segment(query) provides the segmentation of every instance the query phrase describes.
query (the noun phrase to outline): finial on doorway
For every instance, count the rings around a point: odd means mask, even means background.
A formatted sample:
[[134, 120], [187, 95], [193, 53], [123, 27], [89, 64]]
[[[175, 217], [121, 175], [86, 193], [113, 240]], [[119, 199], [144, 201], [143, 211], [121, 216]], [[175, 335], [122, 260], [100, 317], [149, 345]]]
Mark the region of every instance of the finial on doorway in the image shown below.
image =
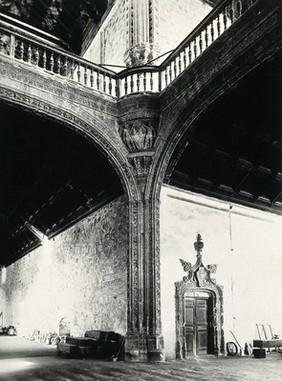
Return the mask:
[[202, 255], [201, 253], [203, 249], [204, 245], [204, 243], [203, 243], [201, 235], [198, 233], [197, 237], [197, 241], [195, 242], [194, 243], [194, 247], [197, 252], [197, 258], [200, 259], [201, 259]]

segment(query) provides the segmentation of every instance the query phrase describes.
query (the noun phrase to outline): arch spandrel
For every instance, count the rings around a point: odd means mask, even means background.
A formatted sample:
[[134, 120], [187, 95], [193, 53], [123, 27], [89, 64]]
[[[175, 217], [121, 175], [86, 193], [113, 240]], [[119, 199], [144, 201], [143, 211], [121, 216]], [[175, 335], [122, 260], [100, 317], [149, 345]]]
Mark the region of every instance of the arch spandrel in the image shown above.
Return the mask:
[[3, 86], [0, 85], [0, 99], [6, 103], [16, 107], [20, 107], [28, 111], [36, 114], [42, 117], [50, 119], [63, 124], [67, 127], [72, 129], [94, 144], [110, 162], [119, 176], [125, 192], [129, 200], [140, 200], [139, 192], [132, 167], [128, 164], [126, 156], [126, 151], [123, 146], [118, 133], [115, 134], [115, 119], [112, 120], [112, 125], [110, 126], [96, 116], [80, 108], [80, 113], [76, 114], [73, 106], [69, 103], [69, 109], [63, 108], [59, 105], [55, 105], [54, 102], [46, 101], [44, 99], [29, 95], [29, 92], [21, 92], [18, 85], [14, 84], [14, 88]]

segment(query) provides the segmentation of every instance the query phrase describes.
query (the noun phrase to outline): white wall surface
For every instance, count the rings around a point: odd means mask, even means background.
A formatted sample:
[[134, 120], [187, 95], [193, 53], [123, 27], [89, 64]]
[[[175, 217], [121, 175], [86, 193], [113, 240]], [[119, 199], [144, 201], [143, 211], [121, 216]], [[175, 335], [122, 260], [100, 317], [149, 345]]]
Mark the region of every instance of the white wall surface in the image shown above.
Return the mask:
[[204, 196], [178, 190], [168, 187], [163, 187], [161, 197], [161, 294], [163, 331], [167, 358], [175, 357], [175, 317], [174, 282], [182, 280], [185, 274], [179, 260], [181, 258], [194, 264], [196, 260], [196, 253], [193, 247], [197, 234], [201, 234], [204, 242], [203, 261], [205, 265], [212, 263], [218, 264], [217, 273], [213, 275], [219, 285], [224, 286], [224, 318], [225, 342], [233, 340], [229, 330], [234, 332], [241, 345], [256, 338], [256, 323], [270, 323], [275, 333], [282, 335], [282, 306], [281, 299], [282, 279], [281, 275], [282, 265], [282, 217], [273, 214], [233, 204], [230, 213], [230, 204]]

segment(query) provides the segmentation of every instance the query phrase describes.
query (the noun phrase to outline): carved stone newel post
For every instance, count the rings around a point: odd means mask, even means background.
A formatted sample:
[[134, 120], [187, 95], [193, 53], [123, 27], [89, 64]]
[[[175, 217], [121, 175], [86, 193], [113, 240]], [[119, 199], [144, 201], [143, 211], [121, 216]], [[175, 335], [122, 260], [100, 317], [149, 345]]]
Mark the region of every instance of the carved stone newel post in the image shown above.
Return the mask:
[[157, 45], [158, 31], [158, 12], [157, 6], [158, 0], [129, 0], [129, 6], [129, 44], [128, 49], [125, 53], [124, 60], [127, 66], [135, 66], [142, 65], [153, 59], [157, 54], [158, 49]]

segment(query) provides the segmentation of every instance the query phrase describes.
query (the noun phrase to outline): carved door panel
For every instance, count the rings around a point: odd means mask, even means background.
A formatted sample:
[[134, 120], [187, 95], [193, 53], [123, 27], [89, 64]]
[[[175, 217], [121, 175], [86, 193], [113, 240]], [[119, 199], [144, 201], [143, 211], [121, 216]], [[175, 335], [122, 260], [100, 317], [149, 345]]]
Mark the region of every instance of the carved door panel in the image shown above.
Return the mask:
[[209, 328], [212, 324], [209, 321], [210, 316], [209, 309], [210, 304], [208, 299], [186, 297], [185, 301], [184, 328], [185, 332], [186, 346], [188, 354], [192, 354], [208, 353], [209, 351], [208, 345], [209, 339]]

